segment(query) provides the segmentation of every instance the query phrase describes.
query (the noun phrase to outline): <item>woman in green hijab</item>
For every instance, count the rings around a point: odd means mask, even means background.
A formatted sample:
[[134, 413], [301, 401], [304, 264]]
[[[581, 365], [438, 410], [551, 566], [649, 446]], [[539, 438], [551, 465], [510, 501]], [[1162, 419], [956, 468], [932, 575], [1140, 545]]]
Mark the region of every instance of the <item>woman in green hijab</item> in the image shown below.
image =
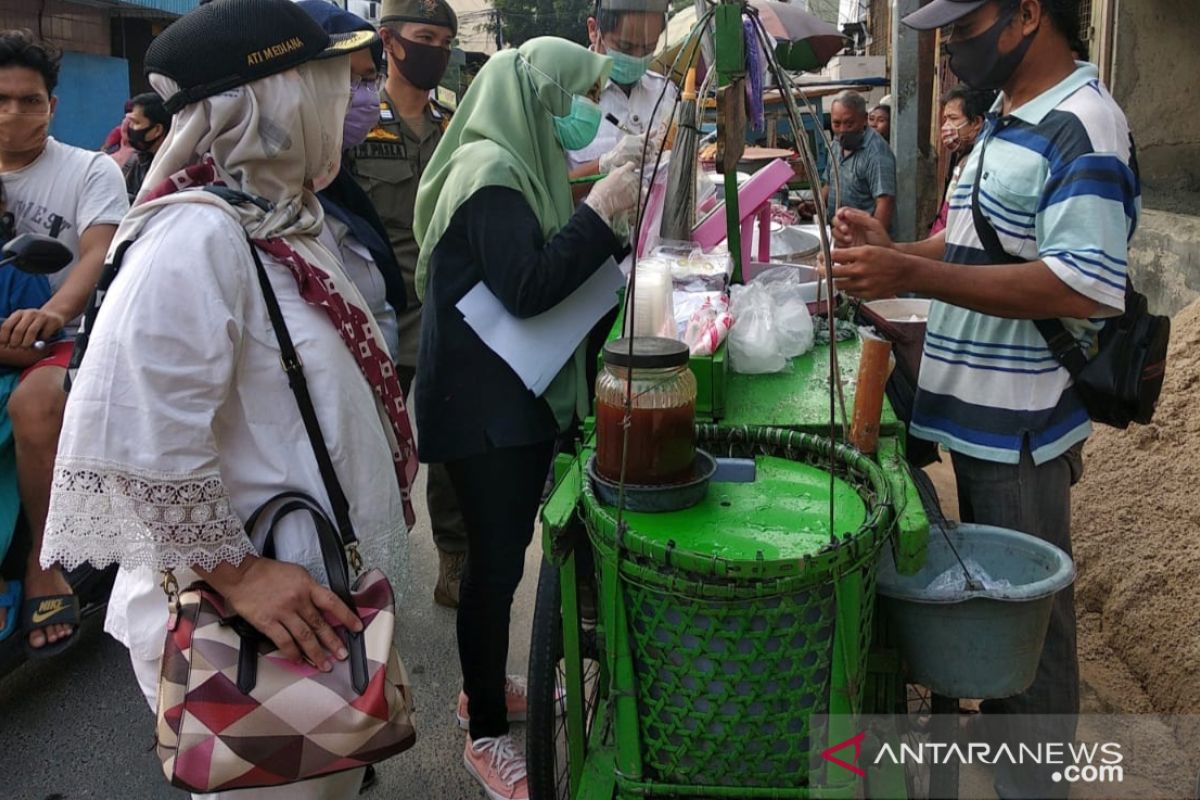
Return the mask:
[[510, 719], [525, 719], [523, 684], [505, 677], [511, 602], [519, 583], [556, 437], [587, 404], [581, 355], [567, 364], [543, 396], [533, 396], [513, 370], [467, 326], [455, 305], [481, 281], [514, 317], [528, 318], [549, 310], [583, 284], [608, 258], [622, 255], [629, 217], [636, 203], [640, 179], [631, 165], [615, 171], [595, 185], [581, 207], [573, 206], [564, 151], [584, 147], [596, 136], [601, 116], [594, 99], [608, 74], [612, 61], [565, 40], [545, 37], [493, 56], [478, 74], [423, 175], [415, 207], [414, 231], [421, 248], [416, 287], [425, 300], [415, 393], [421, 460], [446, 464], [467, 524], [469, 555], [461, 588], [457, 627], [463, 686], [458, 712], [459, 723], [469, 731], [463, 760], [493, 800], [528, 798], [524, 761], [507, 733]]

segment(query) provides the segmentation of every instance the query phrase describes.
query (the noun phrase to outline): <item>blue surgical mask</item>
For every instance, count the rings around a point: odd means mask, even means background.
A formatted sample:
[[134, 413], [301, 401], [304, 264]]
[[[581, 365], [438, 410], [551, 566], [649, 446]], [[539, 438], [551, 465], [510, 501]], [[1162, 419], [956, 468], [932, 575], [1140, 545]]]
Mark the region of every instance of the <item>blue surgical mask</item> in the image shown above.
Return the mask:
[[611, 81], [624, 86], [629, 86], [638, 82], [647, 71], [653, 59], [653, 54], [639, 58], [609, 48], [605, 54], [612, 59], [613, 65], [610, 74]]
[[553, 122], [558, 140], [566, 150], [579, 150], [591, 144], [597, 136], [602, 118], [602, 113], [598, 104], [585, 96], [573, 95], [570, 111], [567, 116], [553, 116]]

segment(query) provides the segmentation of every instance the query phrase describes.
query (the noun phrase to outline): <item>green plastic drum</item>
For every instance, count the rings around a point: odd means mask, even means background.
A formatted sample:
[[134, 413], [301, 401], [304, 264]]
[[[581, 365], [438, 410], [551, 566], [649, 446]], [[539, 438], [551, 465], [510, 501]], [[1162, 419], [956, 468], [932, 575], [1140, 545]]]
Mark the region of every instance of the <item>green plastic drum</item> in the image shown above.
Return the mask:
[[[804, 787], [809, 765], [808, 716], [858, 709], [874, 601], [874, 558], [891, 522], [887, 480], [877, 465], [850, 448], [835, 447], [834, 515], [836, 536], [830, 537], [830, 448], [827, 440], [778, 429], [727, 429], [701, 425], [698, 445], [719, 456], [755, 457], [758, 475], [753, 483], [713, 483], [703, 503], [686, 510], [663, 514], [626, 513], [618, 542], [614, 509], [600, 504], [588, 486], [584, 490], [585, 515], [605, 580], [617, 575], [619, 596], [624, 605], [625, 641], [618, 630], [616, 648], [628, 648], [633, 661], [642, 778], [634, 781], [626, 764], [618, 781], [634, 794], [651, 784], [694, 787]], [[618, 719], [618, 732], [631, 721]]]

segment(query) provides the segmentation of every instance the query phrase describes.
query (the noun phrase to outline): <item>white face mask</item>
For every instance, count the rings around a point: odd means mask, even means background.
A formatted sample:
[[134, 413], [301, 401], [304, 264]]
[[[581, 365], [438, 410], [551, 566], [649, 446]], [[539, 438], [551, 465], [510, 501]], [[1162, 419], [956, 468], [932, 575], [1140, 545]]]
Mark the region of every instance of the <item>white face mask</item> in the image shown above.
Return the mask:
[[965, 144], [969, 145], [973, 142], [964, 142], [960, 132], [968, 126], [968, 122], [965, 121], [957, 125], [948, 123], [944, 123], [941, 129], [941, 138], [944, 145], [949, 151], [953, 152], [958, 150]]

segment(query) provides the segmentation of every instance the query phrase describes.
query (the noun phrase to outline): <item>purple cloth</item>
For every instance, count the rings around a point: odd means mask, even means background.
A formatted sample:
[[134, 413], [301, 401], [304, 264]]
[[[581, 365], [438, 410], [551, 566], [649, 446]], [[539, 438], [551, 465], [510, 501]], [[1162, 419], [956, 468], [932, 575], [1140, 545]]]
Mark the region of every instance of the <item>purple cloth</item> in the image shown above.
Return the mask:
[[743, 18], [743, 25], [746, 53], [746, 65], [749, 80], [746, 85], [748, 118], [751, 130], [757, 134], [765, 130], [765, 115], [763, 99], [765, 60], [761, 45], [756, 34], [756, 28], [751, 20]]

